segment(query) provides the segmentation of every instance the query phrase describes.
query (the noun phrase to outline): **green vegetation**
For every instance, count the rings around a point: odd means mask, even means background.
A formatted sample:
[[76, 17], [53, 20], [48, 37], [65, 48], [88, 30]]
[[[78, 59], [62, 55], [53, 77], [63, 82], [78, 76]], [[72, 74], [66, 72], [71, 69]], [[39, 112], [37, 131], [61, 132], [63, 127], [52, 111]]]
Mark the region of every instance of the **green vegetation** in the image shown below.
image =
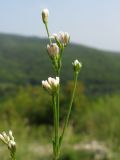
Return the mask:
[[[23, 85], [30, 84], [35, 85], [40, 84], [42, 79], [44, 79], [50, 75], [51, 75], [52, 71], [50, 62], [47, 55], [47, 52], [45, 52], [45, 47], [47, 43], [47, 40], [33, 37], [30, 38], [26, 37], [11, 35], [0, 34], [0, 83], [4, 83], [8, 85], [15, 84]], [[76, 58], [80, 60], [83, 64], [83, 68], [79, 80], [85, 83], [86, 88], [86, 92], [92, 94], [100, 94], [116, 91], [118, 91], [120, 87], [120, 76], [119, 72], [120, 66], [120, 54], [112, 52], [107, 52], [99, 50], [86, 47], [81, 45], [71, 44], [66, 50], [64, 56], [64, 71], [62, 72], [63, 76], [62, 82], [66, 82], [72, 79], [71, 68], [71, 62]]]
[[[63, 126], [63, 121], [66, 115], [68, 101], [69, 101], [73, 86], [71, 74], [71, 62], [76, 58], [80, 60], [83, 64], [83, 69], [79, 78], [79, 82], [77, 86], [76, 97], [74, 101], [71, 117], [70, 125], [68, 128], [65, 136], [66, 146], [63, 146], [63, 151], [64, 153], [61, 158], [63, 160], [79, 160], [80, 158], [83, 160], [96, 160], [95, 158], [98, 152], [103, 156], [100, 160], [116, 160], [120, 159], [120, 135], [119, 137], [120, 129], [120, 84], [120, 76], [119, 72], [120, 68], [120, 54], [98, 50], [79, 45], [71, 44], [65, 52], [64, 57], [64, 68], [62, 83], [64, 83], [64, 87], [62, 88], [60, 97], [61, 101], [61, 106], [60, 110], [62, 117], [60, 117], [60, 125]], [[45, 48], [47, 41], [46, 39], [33, 38], [29, 38], [18, 36], [0, 34], [0, 109], [0, 131], [12, 129], [16, 138], [18, 150], [17, 151], [17, 160], [25, 159], [26, 160], [45, 160], [50, 159], [51, 152], [49, 144], [52, 136], [52, 125], [53, 121], [52, 108], [50, 105], [51, 98], [44, 91], [41, 87], [41, 80], [47, 78], [52, 72], [49, 60], [45, 51]], [[97, 150], [85, 150], [85, 145], [89, 146], [93, 143], [94, 144], [98, 143], [101, 147], [101, 142], [104, 146], [102, 149], [107, 152], [104, 152]], [[0, 143], [0, 158], [4, 160], [8, 159], [5, 147], [4, 149]]]

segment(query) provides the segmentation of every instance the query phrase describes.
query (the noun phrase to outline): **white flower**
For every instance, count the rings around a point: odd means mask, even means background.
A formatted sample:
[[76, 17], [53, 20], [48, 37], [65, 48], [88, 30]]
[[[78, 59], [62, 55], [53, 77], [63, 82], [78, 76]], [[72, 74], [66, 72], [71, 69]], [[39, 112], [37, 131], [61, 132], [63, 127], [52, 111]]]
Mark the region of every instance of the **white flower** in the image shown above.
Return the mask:
[[70, 35], [66, 32], [61, 32], [63, 31], [59, 32], [59, 34], [54, 33], [51, 37], [51, 38], [56, 40], [58, 44], [59, 43], [60, 43], [64, 46], [65, 46], [69, 43], [70, 39]]
[[74, 62], [72, 63], [74, 70], [74, 71], [78, 73], [79, 72], [81, 67], [82, 67], [82, 65], [78, 60], [74, 60]]
[[43, 88], [47, 90], [50, 94], [55, 94], [59, 85], [59, 80], [60, 82], [59, 77], [53, 78], [49, 77], [47, 81], [46, 79], [45, 82], [43, 79], [42, 84]]
[[50, 44], [47, 45], [47, 50], [50, 57], [53, 57], [57, 55], [58, 53], [59, 55], [59, 48], [56, 43], [51, 43], [53, 44], [48, 45]]
[[0, 139], [1, 139], [3, 143], [7, 144], [8, 148], [11, 150], [15, 149], [16, 148], [16, 144], [14, 140], [14, 138], [12, 134], [12, 130], [11, 132], [10, 130], [8, 135], [4, 132], [3, 131], [1, 135], [0, 133]]
[[70, 40], [70, 35], [66, 32], [62, 32], [58, 33], [60, 34], [59, 40], [60, 38], [61, 44], [62, 42], [65, 47], [69, 42]]
[[43, 9], [42, 13], [42, 17], [43, 23], [47, 23], [48, 21], [49, 11], [46, 7], [46, 9]]

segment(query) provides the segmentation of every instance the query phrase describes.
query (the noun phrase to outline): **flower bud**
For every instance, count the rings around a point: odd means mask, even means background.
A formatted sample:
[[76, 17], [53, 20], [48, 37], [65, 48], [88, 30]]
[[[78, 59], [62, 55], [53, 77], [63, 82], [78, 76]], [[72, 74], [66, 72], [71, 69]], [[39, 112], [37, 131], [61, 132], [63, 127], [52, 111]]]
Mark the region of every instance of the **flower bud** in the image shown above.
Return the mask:
[[7, 135], [4, 131], [2, 134], [6, 142], [9, 142], [10, 138], [11, 137], [7, 136]]
[[1, 134], [0, 133], [0, 138], [2, 141], [2, 142], [6, 144], [7, 143], [3, 135]]
[[42, 17], [43, 23], [47, 23], [48, 22], [49, 10], [47, 9], [43, 9], [42, 13]]
[[65, 47], [69, 42], [70, 40], [70, 35], [66, 32], [60, 32], [60, 38], [61, 44], [62, 42]]
[[47, 90], [49, 92], [51, 92], [51, 88], [52, 89], [50, 85], [47, 80], [44, 81], [43, 79], [42, 84], [43, 88]]
[[16, 144], [15, 141], [11, 140], [10, 140], [8, 144], [8, 148], [11, 149], [15, 149], [16, 148]]
[[51, 86], [51, 88], [56, 87], [59, 85], [59, 77], [56, 77], [56, 79], [49, 77], [48, 80], [48, 82]]
[[48, 45], [50, 44], [47, 45], [47, 50], [50, 57], [53, 57], [57, 55], [58, 53], [59, 55], [59, 48], [56, 43], [51, 43], [53, 44]]
[[10, 139], [14, 141], [14, 138], [11, 130], [10, 129], [9, 134]]
[[11, 140], [10, 140], [8, 144], [8, 149], [9, 149], [12, 156], [12, 158], [14, 154], [15, 156], [16, 149], [16, 145], [15, 141]]
[[72, 64], [75, 72], [78, 73], [79, 73], [80, 69], [81, 69], [82, 65], [78, 60], [75, 60]]
[[43, 88], [49, 92], [51, 94], [55, 94], [57, 91], [57, 89], [59, 85], [59, 77], [53, 78], [49, 77], [47, 81], [46, 79], [45, 82], [43, 79], [42, 84]]

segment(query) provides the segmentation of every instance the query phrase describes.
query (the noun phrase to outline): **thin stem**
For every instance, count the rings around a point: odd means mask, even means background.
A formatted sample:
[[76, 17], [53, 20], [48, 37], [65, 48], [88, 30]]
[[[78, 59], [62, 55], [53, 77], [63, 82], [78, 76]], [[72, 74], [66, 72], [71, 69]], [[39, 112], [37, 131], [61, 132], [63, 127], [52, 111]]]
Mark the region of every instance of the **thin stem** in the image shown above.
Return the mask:
[[59, 153], [59, 101], [60, 103], [59, 98], [60, 87], [58, 85], [57, 98], [57, 153]]
[[55, 147], [55, 158], [57, 155], [57, 143], [58, 139], [57, 141], [58, 137], [58, 132], [57, 134], [58, 130], [57, 132], [58, 128], [57, 124], [58, 126], [57, 121], [57, 106], [56, 108], [57, 103], [55, 102], [57, 102], [56, 95], [53, 95], [53, 102], [54, 116], [54, 133]]
[[[55, 160], [58, 160], [59, 158], [59, 151], [60, 153], [59, 149], [60, 151], [59, 137], [59, 114], [60, 100], [60, 86], [58, 86], [58, 88], [56, 98], [56, 111], [54, 111], [54, 115], [55, 113], [56, 115], [55, 114], [56, 118], [54, 121], [56, 121], [55, 124], [56, 122], [55, 126], [56, 124], [56, 133], [55, 131], [56, 136], [55, 140], [56, 148], [55, 146], [56, 150], [55, 148], [56, 151]], [[61, 66], [61, 62], [63, 50], [63, 47], [61, 51], [61, 56], [58, 63], [59, 63], [59, 66], [57, 72], [56, 70], [56, 74], [59, 78], [60, 76]], [[49, 37], [49, 34], [48, 35]]]
[[50, 34], [48, 29], [48, 25], [49, 24], [45, 23], [45, 27], [47, 32], [47, 34], [51, 45], [52, 44], [51, 37], [50, 39]]
[[11, 154], [11, 160], [16, 160], [15, 155], [13, 154]]
[[16, 158], [14, 157], [12, 157], [12, 160], [16, 160]]
[[[59, 160], [59, 151], [60, 153], [59, 149], [60, 151], [59, 137], [59, 119], [60, 109], [59, 111], [60, 105], [60, 85], [58, 86], [57, 95], [57, 100], [56, 98], [57, 102], [56, 100], [57, 104], [57, 143], [56, 141], [57, 145], [57, 157]], [[61, 66], [61, 62], [63, 50], [62, 48], [61, 54], [60, 63], [59, 61], [60, 64], [58, 69], [56, 73], [57, 76], [60, 77]]]
[[78, 73], [75, 73], [74, 78], [74, 86], [73, 91], [70, 102], [68, 112], [65, 123], [64, 124], [63, 131], [61, 135], [60, 143], [60, 147], [61, 147], [62, 139], [63, 141], [64, 134], [68, 123], [71, 111], [74, 98], [75, 94], [76, 87], [78, 75]]
[[60, 57], [62, 61], [62, 59], [64, 49], [63, 45], [61, 48], [61, 52]]

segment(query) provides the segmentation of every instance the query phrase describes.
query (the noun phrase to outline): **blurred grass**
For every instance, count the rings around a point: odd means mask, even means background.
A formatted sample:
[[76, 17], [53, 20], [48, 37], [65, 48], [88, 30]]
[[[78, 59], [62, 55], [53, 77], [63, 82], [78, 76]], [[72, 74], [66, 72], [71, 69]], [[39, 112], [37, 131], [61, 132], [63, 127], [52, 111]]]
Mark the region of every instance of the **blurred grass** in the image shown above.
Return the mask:
[[[100, 160], [119, 160], [120, 158], [119, 151], [120, 153], [120, 135], [119, 137], [120, 129], [119, 123], [120, 121], [120, 94], [118, 93], [95, 98], [91, 99], [84, 94], [84, 86], [80, 83], [77, 89], [77, 96], [74, 102], [71, 116], [69, 126], [67, 129], [65, 136], [64, 143], [62, 150], [63, 154], [60, 159], [71, 160], [79, 160], [80, 158], [83, 160], [96, 160], [97, 153], [100, 153], [105, 156]], [[13, 130], [14, 135], [17, 142], [17, 159], [20, 160], [24, 159], [29, 160], [43, 160], [52, 159], [52, 150], [51, 139], [53, 135], [52, 130], [52, 108], [50, 105], [51, 100], [49, 96], [38, 86], [35, 87], [29, 86], [27, 88], [23, 88], [17, 89], [17, 92], [8, 95], [1, 99], [0, 108], [0, 132], [5, 131], [7, 132], [9, 129]], [[70, 81], [61, 92], [61, 116], [60, 123], [62, 128], [65, 116], [67, 109], [67, 105], [70, 98], [65, 96], [71, 93], [72, 84]], [[0, 159], [7, 160], [8, 158], [7, 149], [0, 143]], [[92, 151], [92, 147], [99, 147], [95, 149]], [[85, 147], [91, 148], [89, 150], [85, 148]], [[104, 147], [106, 149], [103, 151]]]

